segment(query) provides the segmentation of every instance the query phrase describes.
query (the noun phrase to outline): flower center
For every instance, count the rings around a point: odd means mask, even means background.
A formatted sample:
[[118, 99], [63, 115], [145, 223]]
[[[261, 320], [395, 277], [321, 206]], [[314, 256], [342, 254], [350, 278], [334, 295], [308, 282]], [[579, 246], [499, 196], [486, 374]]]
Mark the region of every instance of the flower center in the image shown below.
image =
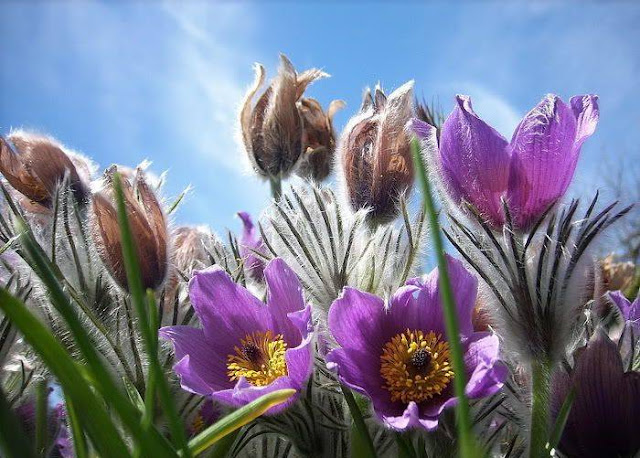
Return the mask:
[[281, 334], [275, 335], [270, 331], [258, 331], [247, 335], [241, 342], [239, 346], [234, 347], [235, 354], [227, 355], [227, 374], [232, 382], [244, 376], [248, 382], [255, 386], [264, 386], [269, 384], [279, 377], [288, 374], [285, 358], [285, 352], [288, 347]]
[[436, 335], [433, 331], [426, 333], [416, 330], [408, 330], [395, 336], [385, 344], [380, 360], [381, 362], [380, 373], [385, 382], [383, 387], [391, 393], [391, 402], [401, 400], [404, 404], [412, 401], [419, 403], [441, 393], [455, 376], [450, 362], [449, 345], [440, 334]]

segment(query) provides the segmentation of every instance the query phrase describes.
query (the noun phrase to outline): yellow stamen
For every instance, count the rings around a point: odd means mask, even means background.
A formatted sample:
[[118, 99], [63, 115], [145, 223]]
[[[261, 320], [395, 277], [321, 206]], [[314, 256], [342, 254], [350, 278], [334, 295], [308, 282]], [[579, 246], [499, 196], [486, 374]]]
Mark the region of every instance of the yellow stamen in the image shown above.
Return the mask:
[[248, 335], [240, 341], [240, 346], [234, 347], [235, 354], [228, 355], [228, 375], [231, 381], [244, 377], [251, 384], [255, 386], [264, 386], [269, 384], [279, 377], [288, 374], [285, 358], [285, 352], [288, 347], [281, 334], [275, 335], [270, 331], [259, 331]]
[[380, 360], [381, 364], [380, 372], [385, 382], [383, 387], [390, 392], [392, 403], [400, 399], [404, 404], [412, 401], [419, 403], [441, 393], [447, 387], [454, 376], [450, 361], [448, 342], [432, 331], [425, 334], [421, 331], [407, 329], [405, 332], [398, 334], [385, 344]]

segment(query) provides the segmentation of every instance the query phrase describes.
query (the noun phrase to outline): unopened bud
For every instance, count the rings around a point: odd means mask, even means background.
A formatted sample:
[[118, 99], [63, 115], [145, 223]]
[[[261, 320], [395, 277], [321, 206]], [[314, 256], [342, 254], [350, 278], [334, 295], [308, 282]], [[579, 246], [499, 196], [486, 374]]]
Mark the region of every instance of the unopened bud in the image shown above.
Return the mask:
[[331, 172], [334, 157], [336, 140], [333, 125], [333, 115], [345, 106], [345, 102], [341, 100], [335, 100], [331, 102], [326, 113], [322, 110], [321, 104], [316, 100], [311, 98], [302, 98], [298, 104], [298, 108], [303, 120], [303, 155], [297, 170], [297, 174], [303, 177], [310, 178], [317, 182], [321, 182], [328, 177]]
[[264, 259], [256, 253], [266, 253], [266, 248], [263, 241], [254, 225], [251, 216], [246, 212], [239, 212], [238, 215], [242, 221], [243, 227], [243, 231], [239, 241], [239, 246], [240, 254], [243, 259], [245, 268], [248, 274], [255, 280], [260, 282], [264, 280], [264, 270], [266, 263]]
[[397, 89], [388, 97], [377, 87], [373, 96], [366, 91], [361, 112], [350, 120], [342, 135], [338, 148], [341, 161], [343, 175], [349, 202], [354, 210], [365, 208], [369, 209], [369, 216], [373, 221], [384, 222], [394, 218], [398, 212], [398, 200], [402, 194], [410, 191], [414, 180], [414, 172], [410, 149], [410, 134], [405, 127], [413, 115], [413, 103], [412, 98], [413, 80]]
[[[122, 185], [130, 228], [144, 288], [155, 289], [162, 285], [167, 273], [167, 254], [168, 250], [167, 229], [164, 214], [156, 196], [149, 187], [141, 170], [137, 170], [133, 177], [121, 176]], [[118, 168], [114, 166], [105, 172], [106, 187], [103, 191], [95, 193], [92, 198], [93, 208], [92, 236], [102, 260], [114, 280], [124, 289], [129, 290], [122, 252], [122, 241], [115, 202], [113, 196], [112, 179]]]
[[[65, 150], [62, 146], [50, 138], [18, 131], [5, 138], [0, 137], [0, 171], [12, 187], [30, 201], [46, 208], [50, 207], [58, 186], [67, 179], [69, 186], [78, 202], [86, 201], [88, 194], [88, 185], [90, 174], [88, 163], [78, 156]], [[81, 166], [80, 174], [75, 165]]]
[[254, 83], [247, 93], [240, 115], [240, 119], [243, 143], [256, 172], [263, 177], [286, 177], [297, 163], [303, 150], [302, 142], [303, 124], [297, 105], [307, 86], [317, 79], [329, 76], [316, 68], [297, 74], [292, 64], [285, 55], [280, 55], [281, 63], [278, 74], [254, 104], [254, 99], [264, 82], [265, 72], [263, 65], [255, 64], [256, 75]]

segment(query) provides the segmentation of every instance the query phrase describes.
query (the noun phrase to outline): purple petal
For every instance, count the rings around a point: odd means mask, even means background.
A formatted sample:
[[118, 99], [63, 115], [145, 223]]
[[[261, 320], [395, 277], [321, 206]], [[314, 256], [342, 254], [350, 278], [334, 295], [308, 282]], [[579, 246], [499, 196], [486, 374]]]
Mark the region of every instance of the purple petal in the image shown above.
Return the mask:
[[306, 382], [311, 374], [313, 366], [313, 347], [314, 335], [309, 333], [302, 341], [299, 346], [289, 349], [285, 352], [285, 359], [287, 366], [288, 374], [294, 383], [300, 387]]
[[160, 337], [172, 341], [175, 351], [175, 358], [177, 362], [174, 366], [174, 370], [180, 377], [182, 387], [188, 391], [204, 395], [210, 395], [214, 390], [226, 389], [232, 386], [226, 373], [227, 354], [218, 354], [214, 345], [207, 338], [202, 330], [187, 326], [162, 327], [159, 331]]
[[440, 139], [440, 172], [450, 195], [457, 202], [463, 200], [472, 204], [494, 226], [502, 225], [504, 218], [500, 198], [506, 193], [508, 181], [510, 156], [506, 139], [494, 129], [479, 118], [473, 111], [469, 96], [456, 96], [457, 105], [443, 124]]
[[191, 301], [197, 315], [202, 323], [205, 334], [210, 341], [215, 342], [221, 347], [228, 348], [230, 354], [235, 345], [249, 334], [259, 330], [266, 331], [271, 322], [271, 318], [268, 308], [245, 288], [233, 282], [231, 278], [219, 266], [214, 266], [205, 270], [195, 272], [189, 283], [189, 293]]
[[380, 416], [386, 426], [397, 431], [403, 431], [412, 428], [423, 428], [429, 431], [435, 430], [438, 425], [438, 418], [427, 418], [421, 417], [419, 406], [414, 402], [410, 402], [400, 416]]
[[581, 96], [575, 96], [570, 99], [570, 105], [577, 121], [577, 125], [575, 143], [575, 147], [579, 150], [585, 140], [592, 135], [595, 131], [599, 118], [598, 95], [583, 95]]
[[[440, 293], [438, 269], [435, 269], [423, 278], [415, 278], [407, 280], [407, 285], [413, 285], [419, 287], [422, 293], [418, 296], [414, 294], [418, 299], [415, 304], [409, 302], [405, 297], [410, 290], [399, 289], [392, 300], [391, 315], [395, 306], [405, 304], [401, 312], [407, 316], [405, 328], [408, 327], [427, 331], [432, 330], [444, 334], [444, 323], [443, 310]], [[464, 266], [462, 262], [447, 255], [447, 269], [455, 301], [461, 335], [465, 336], [473, 333], [472, 316], [477, 294], [477, 279]]]
[[615, 291], [607, 293], [609, 297], [619, 309], [621, 314], [625, 321], [629, 320], [631, 308], [631, 303], [624, 295], [621, 291]]
[[265, 266], [265, 261], [254, 253], [254, 251], [263, 252], [265, 251], [264, 243], [256, 232], [253, 222], [249, 213], [243, 211], [238, 213], [238, 215], [242, 221], [243, 225], [243, 231], [240, 240], [240, 254], [244, 260], [245, 266], [251, 277], [258, 281], [262, 281], [263, 277], [263, 273]]
[[328, 316], [328, 323], [330, 331], [337, 342], [344, 348], [353, 349], [362, 351], [371, 349], [371, 345], [375, 346], [373, 353], [379, 357], [382, 346], [389, 339], [388, 329], [385, 325], [385, 309], [383, 300], [373, 294], [362, 292], [354, 288], [346, 287], [339, 298], [332, 303]]
[[577, 122], [572, 110], [555, 95], [548, 95], [532, 110], [524, 118], [516, 129], [510, 145], [512, 154], [507, 197], [513, 216], [515, 228], [525, 229], [534, 223], [548, 207], [564, 195], [572, 179], [579, 155], [579, 149], [574, 148], [576, 136]]
[[[572, 378], [577, 390], [559, 447], [566, 454], [584, 457], [631, 456], [640, 449], [640, 436], [637, 432], [637, 426], [640, 421], [640, 374], [636, 372], [624, 373], [622, 361], [615, 343], [610, 340], [601, 329], [592, 338], [585, 349], [578, 355]], [[554, 394], [554, 398], [561, 397], [553, 402], [556, 412], [568, 390], [566, 381], [562, 384], [555, 384], [561, 389]]]
[[297, 346], [302, 339], [301, 331], [292, 323], [287, 315], [294, 312], [304, 310], [305, 306], [302, 287], [297, 276], [282, 259], [277, 258], [270, 261], [264, 271], [264, 274], [267, 285], [267, 304], [273, 320], [273, 330], [278, 333], [282, 333], [287, 343], [290, 347]]
[[232, 389], [228, 389], [216, 392], [212, 394], [213, 399], [225, 404], [235, 406], [242, 406], [251, 402], [264, 395], [278, 390], [292, 388], [299, 391], [286, 402], [273, 407], [266, 412], [267, 415], [272, 415], [282, 411], [294, 403], [298, 399], [300, 387], [290, 377], [284, 376], [278, 378], [270, 384], [265, 386], [259, 387], [251, 385], [243, 376]]
[[474, 333], [465, 344], [467, 347], [465, 354], [465, 365], [469, 374], [465, 392], [470, 399], [479, 398], [492, 395], [501, 389], [505, 380], [508, 375], [508, 368], [499, 360], [499, 339], [495, 334], [479, 333]]

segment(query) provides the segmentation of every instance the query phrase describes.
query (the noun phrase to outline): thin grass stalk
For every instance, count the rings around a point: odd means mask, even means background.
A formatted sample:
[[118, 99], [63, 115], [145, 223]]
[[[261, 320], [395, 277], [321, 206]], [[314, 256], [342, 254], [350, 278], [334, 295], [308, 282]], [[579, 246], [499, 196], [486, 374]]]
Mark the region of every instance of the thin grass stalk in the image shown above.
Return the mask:
[[87, 445], [83, 430], [81, 426], [80, 420], [77, 414], [74, 403], [64, 391], [65, 408], [68, 425], [71, 431], [71, 435], [74, 449], [74, 454], [76, 458], [88, 458], [88, 452]]
[[464, 458], [475, 458], [478, 454], [478, 449], [471, 428], [472, 424], [469, 403], [465, 393], [466, 383], [466, 371], [461, 342], [459, 338], [459, 328], [457, 315], [447, 268], [447, 263], [438, 218], [433, 199], [430, 184], [422, 157], [418, 140], [412, 139], [411, 146], [414, 162], [422, 188], [424, 209], [429, 221], [434, 248], [438, 263], [439, 282], [446, 328], [455, 375], [454, 380], [454, 391], [458, 400], [456, 407], [457, 419], [457, 430], [460, 447], [460, 456]]
[[356, 435], [352, 434], [351, 447], [351, 457], [368, 457], [375, 458], [377, 455], [373, 442], [366, 425], [361, 411], [351, 391], [348, 387], [341, 385], [342, 391], [350, 411], [354, 424], [354, 431]]
[[157, 328], [151, 329], [151, 321], [155, 324], [157, 318], [150, 320], [146, 309], [142, 283], [138, 261], [135, 252], [120, 175], [116, 173], [113, 181], [117, 204], [118, 218], [121, 234], [123, 256], [127, 278], [127, 282], [132, 301], [137, 315], [149, 361], [149, 370], [155, 372], [154, 377], [156, 379], [158, 395], [164, 412], [168, 419], [172, 437], [178, 448], [182, 450], [184, 456], [191, 456], [187, 442], [183, 425], [179, 417], [166, 380], [162, 374], [162, 368], [158, 358], [157, 343]]

